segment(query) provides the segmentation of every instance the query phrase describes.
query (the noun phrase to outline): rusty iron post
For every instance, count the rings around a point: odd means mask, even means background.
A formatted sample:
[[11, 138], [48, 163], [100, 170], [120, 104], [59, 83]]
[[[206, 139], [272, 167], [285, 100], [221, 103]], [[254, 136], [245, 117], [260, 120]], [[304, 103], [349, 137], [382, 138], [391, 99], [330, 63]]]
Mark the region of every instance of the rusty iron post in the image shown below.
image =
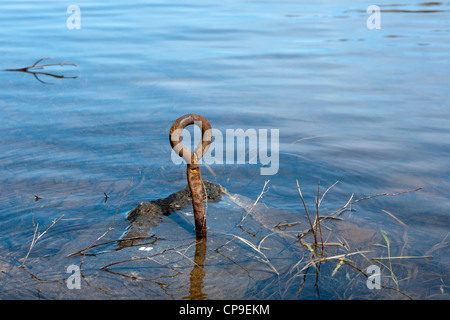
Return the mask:
[[[208, 150], [212, 140], [212, 135], [210, 123], [203, 116], [196, 114], [188, 114], [177, 119], [171, 127], [169, 136], [171, 145], [175, 152], [187, 162], [187, 178], [189, 187], [191, 192], [194, 215], [195, 223], [195, 229], [197, 238], [205, 238], [207, 233], [206, 220], [204, 209], [202, 190], [202, 181], [199, 162], [202, 157]], [[202, 138], [198, 145], [193, 152], [184, 146], [181, 141], [181, 134], [184, 128], [191, 124], [196, 124], [201, 130], [202, 134]]]

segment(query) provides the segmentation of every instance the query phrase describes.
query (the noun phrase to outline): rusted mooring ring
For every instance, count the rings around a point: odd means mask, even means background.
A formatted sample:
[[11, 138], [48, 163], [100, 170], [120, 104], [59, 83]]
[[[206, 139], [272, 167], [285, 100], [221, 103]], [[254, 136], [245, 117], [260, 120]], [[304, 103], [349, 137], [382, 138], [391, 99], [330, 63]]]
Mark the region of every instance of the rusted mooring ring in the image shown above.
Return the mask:
[[[195, 229], [197, 238], [202, 238], [206, 237], [207, 231], [202, 192], [202, 181], [199, 163], [199, 161], [209, 148], [212, 140], [212, 133], [211, 126], [208, 120], [202, 116], [197, 114], [187, 114], [177, 119], [171, 127], [169, 137], [172, 148], [176, 153], [186, 161], [187, 165], [187, 178], [189, 187], [191, 192], [194, 215], [195, 223]], [[184, 146], [181, 140], [181, 134], [184, 128], [192, 124], [198, 125], [202, 132], [202, 138], [198, 145], [193, 152]]]

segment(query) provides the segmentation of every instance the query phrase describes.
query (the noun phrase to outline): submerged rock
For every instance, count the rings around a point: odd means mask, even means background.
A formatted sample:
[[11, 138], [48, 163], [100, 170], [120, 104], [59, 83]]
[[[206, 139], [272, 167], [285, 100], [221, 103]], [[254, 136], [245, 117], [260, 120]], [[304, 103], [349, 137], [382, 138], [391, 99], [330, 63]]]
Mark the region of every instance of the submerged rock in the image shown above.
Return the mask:
[[[130, 223], [124, 234], [122, 235], [121, 239], [135, 238], [148, 236], [151, 229], [157, 225], [161, 220], [161, 215], [169, 215], [174, 212], [185, 208], [192, 205], [192, 201], [191, 192], [188, 185], [182, 190], [168, 196], [167, 198], [154, 200], [149, 202], [142, 202], [134, 209], [127, 214], [127, 219]], [[204, 180], [203, 197], [204, 202], [216, 202], [221, 201], [223, 189], [220, 185]], [[127, 245], [127, 243], [121, 240], [121, 245]]]

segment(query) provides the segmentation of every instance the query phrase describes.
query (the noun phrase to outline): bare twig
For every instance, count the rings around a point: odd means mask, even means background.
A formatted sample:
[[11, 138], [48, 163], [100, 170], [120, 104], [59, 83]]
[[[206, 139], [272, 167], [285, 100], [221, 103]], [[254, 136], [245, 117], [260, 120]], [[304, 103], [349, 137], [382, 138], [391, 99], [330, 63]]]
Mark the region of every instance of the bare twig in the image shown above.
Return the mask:
[[319, 203], [319, 207], [320, 205], [328, 191], [336, 185], [339, 181], [337, 181], [332, 185], [325, 191], [320, 199]]
[[[316, 219], [315, 223], [316, 227], [316, 235], [317, 233], [317, 229], [319, 229], [320, 236], [321, 240], [322, 248], [322, 253], [323, 255], [324, 245], [321, 228], [320, 221], [319, 213], [320, 197], [320, 181], [319, 179], [317, 192], [316, 207]], [[316, 243], [316, 246], [318, 246], [318, 243]]]
[[264, 193], [267, 193], [269, 189], [265, 190], [267, 185], [270, 181], [271, 180], [266, 180], [262, 190], [260, 194], [256, 200], [250, 208], [251, 209], [246, 210], [246, 213], [242, 218], [239, 224], [238, 223], [238, 227], [241, 227], [241, 225], [248, 215], [253, 209], [262, 197]]
[[132, 177], [126, 188], [122, 197], [115, 213], [112, 221], [108, 229], [99, 237], [86, 248], [83, 254], [83, 255], [79, 268], [81, 269], [82, 266], [84, 262], [85, 257], [87, 252], [92, 246], [106, 235], [109, 231], [113, 229], [113, 225], [115, 221], [116, 217], [122, 202], [130, 185], [133, 180], [133, 178]]
[[382, 260], [405, 259], [421, 259], [432, 258], [432, 256], [431, 256], [427, 255], [429, 256], [400, 256], [390, 257], [392, 256], [386, 257], [380, 257], [372, 258], [372, 260]]
[[43, 232], [41, 233], [38, 232], [39, 224], [40, 223], [36, 224], [34, 222], [34, 216], [32, 219], [34, 230], [33, 238], [27, 254], [24, 259], [20, 267], [22, 269], [31, 251], [36, 244], [39, 239], [43, 237], [46, 232], [51, 228], [60, 220], [61, 220], [64, 215], [63, 215], [57, 219], [53, 220], [52, 224]]
[[446, 247], [450, 245], [450, 241], [446, 241], [448, 237], [450, 234], [450, 232], [448, 232], [441, 242], [437, 244], [436, 244], [430, 249], [425, 253], [427, 255], [435, 251]]
[[[180, 245], [180, 246], [172, 248], [167, 248], [160, 252], [151, 255], [145, 256], [135, 256], [131, 258], [119, 261], [113, 262], [109, 264], [104, 266], [100, 269], [105, 270], [106, 270], [111, 266], [123, 263], [134, 261], [147, 259], [155, 261], [152, 258], [165, 254], [171, 254], [175, 253], [180, 255], [185, 256], [185, 255], [181, 253], [178, 249], [186, 246], [190, 247], [192, 245], [190, 244], [187, 245], [185, 244]], [[191, 261], [193, 260], [189, 259], [187, 259]]]
[[171, 249], [166, 249], [162, 251], [161, 252], [150, 255], [149, 256], [133, 257], [132, 258], [119, 261], [113, 262], [101, 268], [103, 270], [105, 270], [111, 266], [127, 262], [133, 261], [146, 259], [150, 259], [157, 256], [167, 253], [178, 253], [174, 251], [170, 252], [167, 251]]
[[240, 240], [242, 242], [247, 245], [262, 256], [264, 258], [260, 260], [265, 263], [278, 275], [280, 274], [276, 269], [270, 262], [266, 255], [261, 251], [261, 246], [262, 240], [263, 242], [265, 238], [261, 240], [261, 241], [258, 247], [252, 243], [248, 240], [236, 235], [231, 234], [227, 234], [227, 235], [232, 236], [236, 239]]
[[46, 72], [40, 72], [29, 70], [32, 69], [44, 69], [44, 67], [51, 66], [60, 66], [69, 65], [77, 67], [77, 63], [50, 63], [42, 64], [38, 65], [38, 63], [44, 60], [50, 59], [54, 59], [51, 57], [46, 57], [40, 59], [33, 64], [33, 65], [21, 68], [5, 69], [2, 71], [19, 72], [24, 72], [33, 74], [34, 77], [40, 82], [46, 84], [50, 84], [40, 79], [39, 79], [37, 75], [43, 75], [61, 79], [75, 79], [78, 77], [76, 76], [72, 77], [68, 77], [63, 75], [58, 75]]
[[[332, 216], [343, 211], [349, 207], [350, 206], [360, 201], [369, 199], [382, 196], [397, 196], [397, 195], [409, 193], [418, 191], [422, 189], [423, 188], [417, 188], [413, 190], [402, 191], [404, 192], [392, 193], [386, 193], [369, 196], [361, 198], [358, 199], [351, 202], [350, 201], [350, 200], [347, 203], [347, 204], [340, 209], [328, 215], [328, 217]], [[353, 193], [352, 196], [350, 199], [351, 199], [353, 198]]]
[[286, 228], [294, 226], [300, 224], [300, 222], [284, 223], [278, 222], [280, 223], [278, 223], [272, 227], [275, 228], [281, 231], [285, 231], [286, 229]]
[[154, 235], [151, 235], [147, 236], [139, 236], [126, 238], [120, 239], [111, 240], [100, 243], [94, 244], [96, 245], [91, 245], [87, 248], [82, 249], [69, 255], [69, 257], [71, 257], [79, 255], [83, 255], [83, 251], [84, 253], [88, 248], [92, 248], [100, 246], [107, 244], [119, 242], [141, 240], [152, 238], [156, 241], [162, 239]]
[[76, 66], [77, 68], [77, 64], [75, 63], [50, 63], [38, 65], [38, 63], [44, 60], [51, 59], [53, 59], [53, 57], [44, 57], [46, 58], [42, 58], [35, 62], [33, 65], [21, 68], [11, 69], [4, 69], [4, 71], [17, 71], [28, 72], [30, 68], [31, 69], [36, 68], [42, 69], [47, 66], [53, 66], [57, 65], [61, 66], [68, 65]]
[[317, 237], [315, 231], [314, 233], [314, 228], [305, 202], [300, 188], [298, 180], [296, 180], [297, 184], [298, 191], [300, 195], [302, 202], [308, 218], [310, 224], [311, 230], [314, 236], [315, 241], [317, 244]]
[[310, 267], [311, 265], [313, 266], [321, 262], [327, 261], [340, 259], [344, 259], [348, 257], [353, 255], [366, 253], [372, 251], [368, 251], [366, 250], [364, 251], [359, 251], [337, 255], [329, 257], [326, 257], [314, 259], [312, 258], [303, 268], [298, 272], [301, 272], [306, 269]]

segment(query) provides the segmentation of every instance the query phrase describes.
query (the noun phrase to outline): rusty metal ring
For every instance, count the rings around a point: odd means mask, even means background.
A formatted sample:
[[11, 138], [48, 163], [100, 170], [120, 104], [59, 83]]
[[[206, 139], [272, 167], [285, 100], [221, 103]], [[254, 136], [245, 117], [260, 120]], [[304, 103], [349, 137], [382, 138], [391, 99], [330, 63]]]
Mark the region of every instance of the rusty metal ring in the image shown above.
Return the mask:
[[[198, 162], [207, 151], [212, 141], [212, 132], [210, 123], [207, 119], [200, 115], [191, 113], [183, 116], [177, 119], [171, 127], [169, 136], [171, 145], [174, 151], [181, 157], [185, 160], [187, 164], [197, 164]], [[197, 146], [193, 152], [183, 145], [181, 139], [181, 134], [184, 128], [191, 124], [195, 124], [201, 129], [202, 133], [202, 139]], [[190, 161], [194, 158], [193, 162]]]
[[[179, 154], [182, 158], [186, 160], [187, 166], [187, 178], [189, 187], [191, 192], [193, 209], [194, 213], [195, 227], [197, 238], [205, 238], [207, 233], [206, 220], [203, 201], [202, 188], [202, 181], [199, 162], [203, 155], [209, 148], [212, 141], [212, 135], [210, 123], [203, 116], [196, 114], [188, 114], [177, 119], [171, 127], [169, 136], [172, 149]], [[190, 124], [194, 124], [201, 128], [202, 134], [202, 138], [193, 154], [189, 149], [185, 147], [181, 141], [181, 134], [184, 128]]]

